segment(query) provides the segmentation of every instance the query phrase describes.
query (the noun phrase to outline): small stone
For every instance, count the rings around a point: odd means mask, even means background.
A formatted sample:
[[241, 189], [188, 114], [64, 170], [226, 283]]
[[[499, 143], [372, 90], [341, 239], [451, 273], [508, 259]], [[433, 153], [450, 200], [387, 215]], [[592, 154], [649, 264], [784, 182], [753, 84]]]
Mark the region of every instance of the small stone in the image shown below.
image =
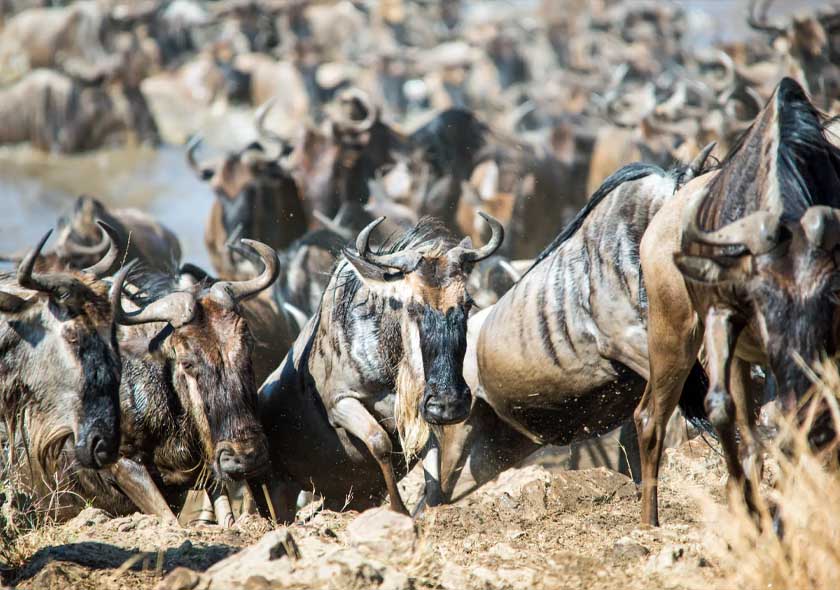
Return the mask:
[[650, 557], [645, 567], [645, 573], [659, 572], [673, 567], [684, 555], [684, 547], [673, 545], [667, 545], [658, 553]]
[[346, 530], [350, 545], [378, 559], [386, 559], [390, 557], [405, 557], [413, 553], [416, 537], [416, 533], [412, 519], [408, 516], [396, 513], [384, 507], [367, 510], [362, 513], [349, 524]]
[[177, 567], [164, 578], [155, 588], [155, 590], [193, 590], [197, 588], [201, 580], [201, 576], [197, 573], [185, 567]]
[[628, 537], [621, 537], [613, 546], [613, 554], [617, 559], [630, 560], [635, 560], [647, 556], [651, 551], [639, 543]]

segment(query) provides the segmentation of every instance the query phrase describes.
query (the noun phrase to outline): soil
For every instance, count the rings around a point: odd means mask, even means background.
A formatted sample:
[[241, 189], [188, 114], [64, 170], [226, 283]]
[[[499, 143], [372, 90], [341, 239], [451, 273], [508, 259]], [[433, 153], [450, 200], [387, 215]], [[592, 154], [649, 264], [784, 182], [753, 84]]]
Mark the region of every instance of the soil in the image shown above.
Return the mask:
[[728, 573], [715, 563], [709, 543], [716, 538], [713, 526], [704, 521], [704, 504], [723, 502], [725, 470], [718, 452], [699, 438], [666, 452], [660, 484], [660, 529], [641, 529], [638, 524], [640, 507], [635, 486], [629, 478], [605, 468], [553, 472], [538, 464], [511, 470], [455, 505], [426, 510], [412, 522], [379, 508], [365, 513], [320, 511], [307, 521], [275, 530], [268, 521], [246, 514], [229, 530], [207, 525], [188, 528], [164, 527], [157, 518], [139, 514], [117, 519], [90, 508], [65, 525], [36, 530], [18, 539], [16, 548], [24, 559], [21, 566], [8, 572], [6, 582], [21, 588], [139, 589], [184, 590], [227, 588], [263, 589], [284, 588], [498, 589], [517, 588], [648, 589], [653, 588], [692, 589], [725, 588]]

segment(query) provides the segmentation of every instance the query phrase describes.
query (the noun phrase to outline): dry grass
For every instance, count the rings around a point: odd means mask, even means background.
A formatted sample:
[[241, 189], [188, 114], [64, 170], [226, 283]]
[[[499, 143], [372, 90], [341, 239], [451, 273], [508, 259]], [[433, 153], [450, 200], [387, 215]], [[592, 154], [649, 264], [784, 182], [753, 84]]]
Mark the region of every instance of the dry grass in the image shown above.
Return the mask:
[[[749, 514], [742, 498], [733, 493], [728, 507], [710, 506], [714, 536], [722, 541], [712, 544], [720, 562], [732, 574], [725, 587], [790, 590], [835, 590], [840, 587], [840, 475], [837, 468], [837, 443], [815, 455], [808, 446], [806, 434], [815, 412], [809, 411], [803, 425], [789, 423], [780, 425], [781, 435], [768, 450], [768, 462], [779, 467], [772, 489], [762, 491], [758, 519]], [[836, 432], [840, 422], [837, 399], [840, 392], [840, 376], [834, 363], [818, 368], [814, 375], [816, 385], [810, 398], [831, 412]], [[774, 513], [783, 532], [780, 536], [774, 524]]]

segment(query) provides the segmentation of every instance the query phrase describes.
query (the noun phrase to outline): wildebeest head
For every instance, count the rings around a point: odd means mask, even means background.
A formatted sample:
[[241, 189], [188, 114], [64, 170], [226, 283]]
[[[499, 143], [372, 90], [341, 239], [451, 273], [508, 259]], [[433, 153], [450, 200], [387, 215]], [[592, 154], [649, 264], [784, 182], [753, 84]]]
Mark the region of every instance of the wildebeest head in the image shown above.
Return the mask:
[[[105, 275], [118, 257], [118, 249], [113, 243], [100, 262], [79, 272], [35, 273], [32, 268], [51, 232], [48, 232], [19, 265], [15, 282], [11, 275], [0, 276], [0, 318], [0, 349], [4, 350], [0, 363], [0, 386], [10, 386], [12, 394], [21, 398], [4, 400], [7, 413], [14, 414], [19, 410], [13, 406], [19, 403], [36, 404], [46, 417], [31, 436], [41, 442], [36, 445], [36, 460], [43, 463], [44, 454], [59, 448], [67, 436], [75, 435], [75, 455], [82, 466], [98, 469], [116, 460], [119, 443], [119, 417], [118, 396], [121, 370], [114, 325], [106, 285], [98, 279]], [[112, 227], [100, 224], [107, 235], [116, 237]], [[35, 296], [27, 294], [20, 288], [36, 292]]]
[[[780, 397], [790, 410], [811, 385], [805, 367], [818, 362], [822, 354], [832, 355], [836, 352], [840, 310], [837, 293], [840, 283], [840, 151], [825, 138], [822, 120], [797, 83], [785, 78], [737, 150], [730, 155], [717, 175], [693, 197], [686, 209], [683, 230], [683, 251], [691, 255], [678, 255], [675, 260], [683, 274], [690, 280], [720, 286], [720, 291], [743, 303], [741, 311], [746, 322], [752, 320], [780, 389]], [[701, 229], [700, 223], [721, 227], [714, 231]]]
[[239, 303], [266, 289], [276, 280], [278, 269], [275, 251], [263, 243], [242, 239], [243, 244], [257, 252], [266, 266], [261, 275], [251, 280], [215, 282], [209, 289], [198, 288], [172, 292], [132, 312], [124, 310], [121, 303], [121, 289], [126, 273], [122, 272], [116, 277], [112, 297], [118, 323], [125, 325], [166, 322], [150, 341], [148, 349], [163, 355], [171, 375], [171, 383], [194, 431], [193, 437], [198, 441], [204, 460], [212, 467], [218, 479], [240, 479], [258, 472], [266, 466], [267, 456], [266, 439], [256, 417], [256, 388], [251, 359], [253, 339], [247, 323], [240, 313]]
[[[399, 241], [379, 253], [372, 253], [369, 244], [370, 234], [385, 218], [377, 219], [361, 232], [356, 241], [356, 250], [344, 249], [344, 255], [369, 287], [390, 297], [389, 304], [393, 310], [401, 312], [402, 322], [403, 357], [415, 379], [422, 377], [422, 394], [417, 391], [420, 416], [430, 424], [447, 424], [462, 421], [467, 417], [471, 404], [471, 393], [462, 376], [463, 361], [466, 350], [466, 330], [471, 301], [466, 290], [468, 276], [474, 264], [492, 254], [502, 244], [503, 228], [496, 220], [481, 213], [492, 229], [492, 236], [485, 246], [475, 250], [468, 238], [457, 245], [447, 240], [432, 241], [425, 247], [407, 247]], [[417, 225], [421, 231], [435, 225], [426, 218]], [[411, 404], [414, 400], [398, 400], [398, 404]]]

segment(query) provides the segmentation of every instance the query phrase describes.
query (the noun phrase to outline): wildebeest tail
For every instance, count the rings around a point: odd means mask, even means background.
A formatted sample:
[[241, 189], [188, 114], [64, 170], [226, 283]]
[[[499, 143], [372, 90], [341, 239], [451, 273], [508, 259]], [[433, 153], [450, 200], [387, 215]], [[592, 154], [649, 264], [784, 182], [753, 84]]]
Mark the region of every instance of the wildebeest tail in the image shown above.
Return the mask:
[[654, 174], [662, 176], [666, 174], [663, 169], [655, 165], [637, 162], [624, 166], [608, 177], [590, 198], [586, 204], [544, 250], [535, 258], [533, 263], [522, 275], [523, 277], [542, 261], [553, 253], [560, 245], [573, 236], [583, 223], [591, 211], [607, 196], [622, 184]]
[[709, 379], [700, 362], [696, 362], [684, 384], [682, 394], [679, 400], [679, 406], [685, 417], [693, 426], [711, 434], [716, 435], [706, 412], [704, 403], [709, 385]]

